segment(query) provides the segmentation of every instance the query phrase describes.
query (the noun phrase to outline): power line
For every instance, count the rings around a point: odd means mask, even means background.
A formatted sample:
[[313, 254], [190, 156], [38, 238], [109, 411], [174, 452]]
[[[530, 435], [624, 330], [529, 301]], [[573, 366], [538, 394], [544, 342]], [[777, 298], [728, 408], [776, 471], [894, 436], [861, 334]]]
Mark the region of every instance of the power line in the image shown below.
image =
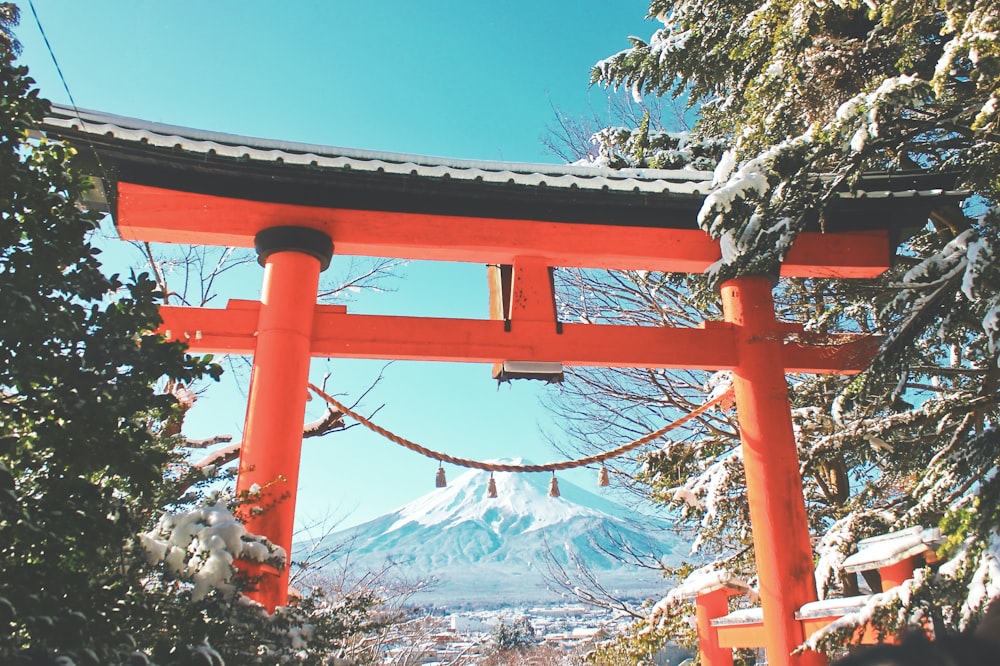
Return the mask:
[[64, 89], [73, 108], [77, 115], [80, 116], [80, 111], [76, 104], [60, 66], [52, 48], [49, 40], [43, 27], [33, 2], [33, 0], [29, 0], [29, 6], [37, 26], [52, 60]]
[[[57, 72], [60, 80], [67, 95], [70, 103], [82, 127], [86, 130], [86, 124], [78, 107], [59, 64], [32, 0], [27, 0], [37, 26]], [[95, 152], [97, 166], [105, 183], [111, 182], [101, 159], [100, 155]]]

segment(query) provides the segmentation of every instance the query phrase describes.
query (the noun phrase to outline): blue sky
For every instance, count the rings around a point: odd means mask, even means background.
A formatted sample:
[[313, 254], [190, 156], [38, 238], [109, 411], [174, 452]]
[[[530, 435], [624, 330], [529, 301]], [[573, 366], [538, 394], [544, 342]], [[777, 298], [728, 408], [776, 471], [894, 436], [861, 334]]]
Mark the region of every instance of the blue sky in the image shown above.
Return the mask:
[[[644, 17], [648, 4], [642, 0], [610, 0], [473, 2], [466, 0], [349, 2], [340, 0], [275, 2], [215, 0], [146, 0], [73, 2], [64, 0], [33, 0], [77, 105], [158, 121], [248, 135], [388, 151], [514, 161], [554, 161], [542, 149], [539, 138], [552, 119], [550, 104], [585, 111], [592, 105], [600, 112], [607, 104], [603, 90], [589, 91], [589, 68], [595, 61], [627, 47], [626, 35], [652, 33]], [[25, 2], [19, 35], [24, 45], [23, 57], [48, 97], [61, 102], [66, 98]]]
[[[290, 2], [145, 0], [73, 2], [62, 0], [34, 0], [34, 6], [77, 106], [177, 125], [247, 135], [364, 149], [454, 157], [531, 162], [556, 162], [540, 143], [557, 107], [573, 116], [604, 112], [608, 99], [604, 90], [588, 88], [591, 64], [628, 46], [627, 35], [649, 36], [655, 26], [644, 19], [647, 3], [642, 0], [584, 0], [544, 2], [538, 0], [403, 2], [294, 1]], [[425, 446], [476, 459], [524, 457], [538, 463], [561, 458], [548, 445], [541, 431], [558, 432], [558, 426], [539, 405], [546, 387], [524, 382], [497, 387], [487, 366], [408, 363], [369, 362], [316, 359], [314, 380], [330, 372], [329, 390], [352, 402], [383, 370], [383, 378], [360, 406], [369, 412], [382, 405], [376, 421]], [[357, 428], [304, 443], [297, 522], [303, 527], [330, 519], [347, 526], [390, 511], [432, 489], [437, 464]], [[399, 270], [388, 292], [359, 294], [348, 306], [357, 313], [487, 317], [487, 290], [483, 266], [412, 263]], [[239, 437], [244, 415], [245, 378], [231, 374], [223, 384], [209, 387], [190, 414], [186, 432], [195, 438], [226, 432]], [[17, 35], [23, 44], [22, 63], [28, 65], [44, 96], [59, 103], [69, 101], [26, 1]], [[253, 265], [241, 273], [226, 296], [257, 298], [261, 270]], [[565, 475], [593, 489], [593, 472]], [[464, 470], [448, 468], [453, 479]]]

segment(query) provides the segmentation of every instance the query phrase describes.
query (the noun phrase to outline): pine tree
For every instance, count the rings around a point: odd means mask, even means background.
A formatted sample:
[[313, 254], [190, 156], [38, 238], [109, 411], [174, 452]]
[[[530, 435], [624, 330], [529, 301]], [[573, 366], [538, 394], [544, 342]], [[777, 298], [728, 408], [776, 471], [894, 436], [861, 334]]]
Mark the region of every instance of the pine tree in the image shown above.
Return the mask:
[[487, 651], [491, 654], [501, 654], [509, 652], [525, 651], [537, 644], [536, 631], [527, 617], [523, 616], [515, 619], [509, 623], [502, 617], [496, 626], [491, 630], [487, 639]]
[[[649, 13], [664, 24], [647, 42], [633, 37], [631, 47], [595, 65], [593, 80], [644, 94], [684, 96], [699, 114], [690, 142], [729, 144], [716, 169], [716, 185], [698, 217], [704, 231], [740, 250], [703, 278], [643, 273], [563, 273], [564, 316], [597, 322], [626, 318], [676, 325], [714, 316], [711, 286], [736, 275], [773, 273], [800, 229], [819, 226], [833, 193], [853, 185], [861, 174], [871, 170], [946, 172], [971, 194], [963, 210], [942, 208], [898, 247], [895, 268], [875, 281], [782, 280], [775, 291], [780, 318], [820, 331], [856, 331], [886, 336], [876, 363], [859, 378], [790, 377], [792, 404], [811, 524], [817, 543], [817, 576], [822, 595], [852, 593], [858, 582], [838, 575], [837, 566], [861, 538], [914, 525], [941, 525], [950, 536], [949, 565], [919, 575], [905, 612], [888, 618], [890, 629], [924, 614], [953, 629], [973, 624], [986, 596], [1000, 590], [987, 576], [998, 564], [1000, 367], [1000, 214], [996, 207], [1000, 161], [996, 91], [1000, 50], [994, 37], [1000, 14], [998, 3], [806, 1], [653, 0]], [[739, 450], [732, 413], [716, 413], [625, 467], [639, 491], [674, 507], [702, 550], [728, 569], [754, 575]], [[580, 370], [567, 383], [568, 399], [556, 408], [572, 418], [576, 434], [597, 447], [638, 437], [700, 401], [699, 386], [710, 380], [705, 374]], [[634, 133], [618, 131], [614, 151], [636, 155]], [[655, 159], [655, 151], [646, 148], [642, 160]]]

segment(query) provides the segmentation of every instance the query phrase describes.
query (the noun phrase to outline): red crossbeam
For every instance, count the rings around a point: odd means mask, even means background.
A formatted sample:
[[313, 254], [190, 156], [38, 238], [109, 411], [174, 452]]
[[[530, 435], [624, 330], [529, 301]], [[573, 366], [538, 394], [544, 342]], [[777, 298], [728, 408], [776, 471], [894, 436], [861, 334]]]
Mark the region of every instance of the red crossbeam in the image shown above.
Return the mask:
[[[678, 368], [712, 370], [731, 369], [737, 364], [732, 325], [714, 322], [700, 328], [645, 327], [563, 323], [559, 332], [554, 322], [512, 321], [506, 331], [504, 321], [348, 314], [345, 307], [317, 305], [315, 314], [311, 350], [312, 356], [323, 357], [495, 363], [503, 360], [559, 362], [567, 366]], [[161, 307], [164, 324], [158, 329], [170, 339], [187, 342], [193, 351], [246, 354], [254, 354], [260, 304], [254, 301], [231, 300], [226, 309]], [[787, 372], [855, 374], [869, 365], [878, 345], [877, 337], [848, 335], [803, 335], [790, 332], [784, 341], [783, 356]]]
[[[714, 632], [719, 646], [727, 649], [740, 648], [755, 648], [764, 647], [766, 643], [764, 621], [751, 621], [711, 627], [711, 631]], [[874, 644], [894, 641], [892, 636], [887, 636], [869, 622], [857, 627], [854, 631], [851, 642], [857, 644]], [[830, 615], [799, 620], [803, 628], [803, 634], [807, 637], [816, 632], [826, 628], [833, 622], [844, 616], [839, 613], [831, 613]]]
[[[549, 266], [701, 273], [721, 257], [719, 245], [698, 228], [657, 228], [425, 214], [328, 208], [254, 201], [171, 190], [119, 182], [116, 223], [122, 238], [161, 242], [242, 247], [253, 247], [255, 234], [270, 227], [291, 225], [314, 228], [327, 234], [333, 241], [336, 254], [479, 263], [504, 264], [526, 254], [546, 258]], [[890, 247], [888, 230], [828, 233], [801, 232], [781, 268], [782, 275], [794, 277], [865, 278], [878, 276], [889, 267]]]

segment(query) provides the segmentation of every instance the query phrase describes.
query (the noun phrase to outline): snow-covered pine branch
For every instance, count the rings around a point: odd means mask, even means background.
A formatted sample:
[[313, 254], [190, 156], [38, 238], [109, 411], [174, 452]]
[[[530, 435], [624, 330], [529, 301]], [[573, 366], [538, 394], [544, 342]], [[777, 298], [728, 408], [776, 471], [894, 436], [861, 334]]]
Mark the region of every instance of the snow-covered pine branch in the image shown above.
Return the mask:
[[140, 535], [140, 540], [150, 564], [162, 564], [170, 574], [180, 580], [192, 583], [191, 601], [201, 601], [214, 589], [228, 598], [238, 590], [233, 581], [236, 572], [234, 561], [239, 558], [271, 565], [280, 568], [285, 566], [286, 552], [262, 536], [249, 533], [244, 526], [231, 512], [225, 500], [219, 500], [214, 504], [179, 513], [165, 513], [154, 528]]

